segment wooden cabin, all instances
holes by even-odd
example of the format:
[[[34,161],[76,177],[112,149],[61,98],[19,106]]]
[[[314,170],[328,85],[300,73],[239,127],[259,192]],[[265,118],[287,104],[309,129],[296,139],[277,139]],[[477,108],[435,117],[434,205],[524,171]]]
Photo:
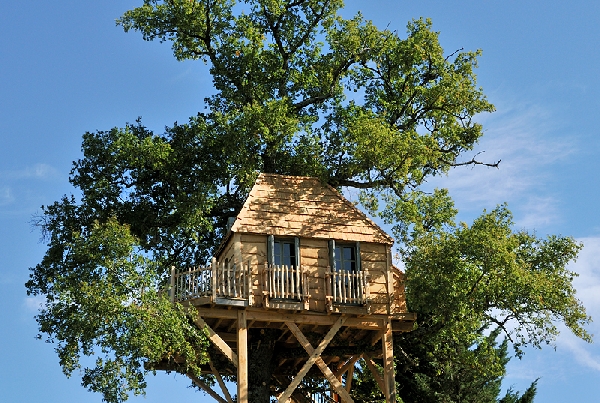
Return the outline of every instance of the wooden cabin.
[[[230,229],[211,263],[206,267],[172,272],[172,300],[195,307],[199,315],[199,324],[206,327],[213,343],[237,367],[238,389],[238,402],[247,402],[247,370],[248,328],[278,327],[282,329],[281,344],[292,348],[301,345],[306,351],[306,357],[280,360],[276,373],[289,379],[276,394],[279,402],[314,401],[301,393],[303,377],[317,366],[321,376],[330,382],[334,401],[353,402],[349,394],[354,363],[363,357],[389,402],[396,402],[393,369],[392,333],[412,330],[416,315],[406,312],[403,273],[393,266],[391,251],[393,239],[331,186],[323,184],[316,178],[260,174],[239,214],[231,223]],[[376,354],[358,351],[341,355],[328,355],[326,347],[367,345],[374,346],[381,343],[381,352]],[[220,402],[231,402],[231,398],[222,384],[224,398],[197,379],[197,384]],[[303,332],[322,334],[321,344],[312,346]],[[374,360],[383,359],[384,377],[374,370]],[[217,374],[212,365],[210,370],[219,380],[222,374]],[[346,385],[339,381],[345,373]]]

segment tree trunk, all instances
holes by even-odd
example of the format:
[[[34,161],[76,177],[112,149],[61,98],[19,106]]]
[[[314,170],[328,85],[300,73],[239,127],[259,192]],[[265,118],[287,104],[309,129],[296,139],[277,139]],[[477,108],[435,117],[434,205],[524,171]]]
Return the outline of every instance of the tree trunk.
[[[282,332],[277,329],[249,329],[248,374],[248,389],[249,402],[254,403],[270,403],[271,390],[270,387],[273,381],[273,374],[275,367],[275,363],[273,359],[275,351],[275,343]]]

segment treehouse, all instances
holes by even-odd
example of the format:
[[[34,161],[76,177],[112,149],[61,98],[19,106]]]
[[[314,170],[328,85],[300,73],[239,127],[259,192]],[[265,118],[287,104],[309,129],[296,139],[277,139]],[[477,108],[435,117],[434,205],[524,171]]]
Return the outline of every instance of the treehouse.
[[[238,216],[231,222],[230,229],[212,261],[207,267],[171,271],[171,299],[198,310],[198,324],[205,327],[214,346],[230,363],[229,372],[217,370],[212,361],[205,371],[215,375],[222,389],[223,398],[198,378],[193,381],[221,403],[229,403],[233,401],[222,380],[223,375],[237,375],[238,402],[248,402],[248,346],[257,343],[249,329],[279,329],[276,350],[282,352],[276,359],[275,375],[279,386],[272,390],[279,402],[352,401],[350,394],[354,364],[362,357],[389,402],[396,402],[393,362],[392,333],[411,331],[416,315],[407,312],[404,294],[404,274],[392,265],[391,247],[394,240],[336,190],[314,178],[260,174]],[[329,381],[330,392],[317,397],[308,384],[316,380]],[[375,366],[380,363],[383,375]]]

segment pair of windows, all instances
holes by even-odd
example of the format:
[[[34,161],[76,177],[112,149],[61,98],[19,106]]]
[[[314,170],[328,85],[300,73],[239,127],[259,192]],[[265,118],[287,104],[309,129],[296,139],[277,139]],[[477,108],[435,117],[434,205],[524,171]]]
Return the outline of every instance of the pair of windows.
[[[338,243],[334,240],[329,240],[329,264],[335,271],[339,271],[343,270],[349,273],[355,273],[360,271],[360,245],[358,242],[354,243]],[[287,239],[278,239],[271,235],[268,238],[268,263],[273,264],[278,266],[283,265],[290,267],[299,267],[300,263],[299,260],[299,238]]]

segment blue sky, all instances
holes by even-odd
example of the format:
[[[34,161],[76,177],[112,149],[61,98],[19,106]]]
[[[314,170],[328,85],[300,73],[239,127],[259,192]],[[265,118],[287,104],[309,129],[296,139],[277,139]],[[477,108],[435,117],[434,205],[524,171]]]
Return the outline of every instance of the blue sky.
[[[202,62],[176,62],[167,44],[144,42],[137,33],[125,34],[113,21],[126,10],[139,4],[142,0],[107,1],[57,0],[50,2],[23,0],[3,3],[0,14],[0,274],[0,387],[3,402],[101,402],[101,398],[82,389],[78,377],[64,378],[52,346],[34,339],[37,330],[33,318],[39,301],[26,297],[24,285],[30,268],[40,260],[45,250],[30,222],[43,206],[72,191],[67,180],[72,161],[80,157],[81,134],[123,125],[142,115],[145,125],[158,131],[176,121],[182,122],[203,109],[203,97],[211,91],[211,81]],[[571,235],[586,244],[577,262],[570,267],[581,274],[576,281],[579,296],[595,319],[600,316],[600,210],[597,205],[600,176],[600,74],[600,3],[589,0],[531,2],[515,1],[449,1],[347,0],[347,15],[360,10],[377,24],[404,32],[407,20],[422,16],[431,18],[447,54],[461,48],[468,50],[483,49],[477,79],[498,112],[479,117],[487,131],[476,152],[485,151],[480,157],[490,160],[503,159],[499,169],[462,168],[430,184],[449,188],[465,222],[505,201],[515,214],[516,227],[535,230],[538,235],[554,234]],[[555,403],[569,401],[593,402],[600,393],[600,346],[583,343],[565,330],[553,347],[528,351],[522,360],[512,360],[504,385],[522,389],[540,377],[537,402]],[[131,398],[131,402],[155,402],[190,398],[200,402],[212,400],[188,388],[184,377],[161,374],[151,378],[146,397]],[[588,329],[599,335],[600,319]]]

